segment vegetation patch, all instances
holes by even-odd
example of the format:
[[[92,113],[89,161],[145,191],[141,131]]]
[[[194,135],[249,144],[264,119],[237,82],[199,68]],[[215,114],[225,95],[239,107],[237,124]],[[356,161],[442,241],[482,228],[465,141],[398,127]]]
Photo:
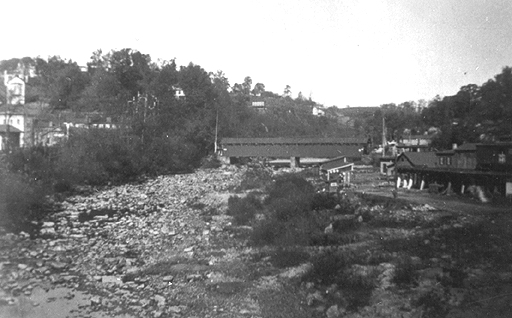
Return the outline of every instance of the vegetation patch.
[[[30,232],[31,227],[30,222],[39,220],[50,210],[45,207],[45,198],[47,191],[43,184],[20,173],[14,173],[0,168],[0,226],[10,231],[23,231]]]

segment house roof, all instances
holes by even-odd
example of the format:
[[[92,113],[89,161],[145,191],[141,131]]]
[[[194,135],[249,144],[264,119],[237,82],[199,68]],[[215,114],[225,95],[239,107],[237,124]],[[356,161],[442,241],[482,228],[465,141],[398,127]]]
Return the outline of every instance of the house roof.
[[[397,146],[399,148],[427,148],[430,146],[426,145],[410,144],[399,143]]]
[[[347,165],[350,165],[350,163],[346,162],[346,156],[340,156],[326,161],[321,164],[321,168],[325,170],[329,170],[337,168],[340,168]]]
[[[455,150],[444,150],[446,151],[442,151],[436,152],[436,155],[447,156],[453,155],[455,154]]]
[[[432,152],[404,152],[399,155],[399,157],[404,156],[413,167],[434,167],[437,161],[436,153]]]
[[[476,143],[466,143],[455,149],[456,152],[469,151],[476,151]]]
[[[2,124],[0,124],[0,132],[5,132],[9,131],[9,133],[21,133],[22,131],[10,125]]]
[[[44,112],[48,110],[48,105],[44,103],[43,104],[39,103],[27,103],[23,105],[0,105],[0,114],[8,112],[13,115],[18,115],[37,116]]]

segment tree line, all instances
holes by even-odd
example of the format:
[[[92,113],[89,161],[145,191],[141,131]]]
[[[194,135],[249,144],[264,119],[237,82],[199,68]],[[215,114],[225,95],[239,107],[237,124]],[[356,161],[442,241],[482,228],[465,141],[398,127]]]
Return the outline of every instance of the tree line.
[[[367,136],[378,142],[382,133],[382,117],[386,120],[388,141],[413,134],[436,133],[433,144],[440,149],[449,148],[454,143],[489,141],[511,136],[512,108],[512,72],[510,67],[503,68],[502,72],[482,85],[470,84],[462,87],[456,95],[443,97],[436,96],[431,100],[409,101],[398,104],[383,104],[370,116],[356,118],[350,126],[342,123],[334,116],[318,117],[312,115],[311,108],[318,104],[299,93],[296,99],[291,98],[291,87],[286,85],[281,95],[266,90],[263,83],[253,84],[249,75],[242,82],[231,85],[223,71],[208,72],[197,64],[177,67],[175,60],[153,61],[149,55],[129,48],[105,53],[100,50],[94,51],[84,71],[76,62],[55,56],[47,58],[17,58],[0,62],[0,71],[18,72],[21,68],[28,75],[30,69],[34,69],[36,76],[28,77],[26,102],[43,102],[48,104],[52,110],[68,110],[78,112],[99,112],[119,122],[129,123],[135,136],[146,142],[167,136],[183,139],[191,143],[204,154],[214,149],[215,136],[228,137],[264,137],[315,136],[327,137],[346,136]],[[272,103],[272,111],[260,113],[254,111],[248,106],[252,96],[259,96]],[[183,90],[186,99],[176,99],[175,92],[178,88]]]

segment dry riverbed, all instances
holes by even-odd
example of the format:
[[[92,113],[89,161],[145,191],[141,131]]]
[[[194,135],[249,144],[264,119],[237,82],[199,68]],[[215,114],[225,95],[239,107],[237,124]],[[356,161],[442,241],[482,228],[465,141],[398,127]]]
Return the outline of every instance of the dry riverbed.
[[[512,220],[507,207],[490,211],[476,207],[470,213],[452,206],[448,210],[434,201],[399,201],[366,194],[352,196],[361,205],[356,215],[345,215],[339,211],[329,211],[343,219],[358,220],[359,225],[343,232],[344,244],[337,246],[320,246],[280,249],[273,247],[256,248],[248,244],[251,226],[233,226],[231,217],[225,214],[227,200],[241,180],[245,168],[225,167],[221,169],[199,171],[186,175],[163,176],[143,183],[111,187],[67,198],[43,224],[38,236],[31,238],[26,234],[2,234],[0,238],[0,317],[339,317],[509,317],[512,294],[512,252],[510,227]],[[331,282],[311,274],[314,265],[318,274],[325,255],[337,259],[344,258],[343,276],[356,279],[339,282],[334,275]]]

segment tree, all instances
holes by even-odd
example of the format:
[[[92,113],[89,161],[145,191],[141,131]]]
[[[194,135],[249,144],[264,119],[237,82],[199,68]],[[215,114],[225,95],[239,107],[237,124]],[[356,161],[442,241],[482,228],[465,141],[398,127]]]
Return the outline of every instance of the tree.
[[[285,96],[283,97],[290,97],[291,95],[291,87],[288,85],[286,85],[284,91],[283,95]]]
[[[242,91],[245,96],[249,96],[251,92],[252,82],[252,80],[250,76],[248,76],[244,78],[244,82],[242,84]]]
[[[261,96],[261,94],[265,92],[265,85],[262,83],[256,83],[252,91],[252,94],[256,96]]]
[[[41,94],[39,98],[47,101],[53,108],[60,109],[68,109],[74,106],[89,83],[90,79],[87,73],[82,72],[78,64],[72,61],[67,61],[62,59],[58,56],[54,56],[47,59],[36,58],[36,72],[38,76],[36,79],[30,81],[31,86],[39,86]]]

